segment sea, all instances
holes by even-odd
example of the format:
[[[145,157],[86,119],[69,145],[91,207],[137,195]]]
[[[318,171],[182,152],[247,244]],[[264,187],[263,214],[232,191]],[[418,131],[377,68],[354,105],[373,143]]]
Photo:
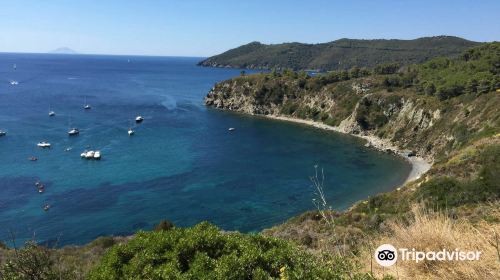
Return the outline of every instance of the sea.
[[[403,159],[365,147],[363,141],[354,137],[298,124],[229,112],[205,107],[203,99],[215,83],[240,75],[240,69],[210,68],[195,66],[202,58],[178,57],[30,54],[0,53],[0,129],[8,133],[0,138],[0,240],[10,246],[14,239],[18,245],[33,238],[39,243],[59,246],[84,244],[102,235],[129,235],[139,230],[150,230],[164,218],[179,226],[190,226],[206,220],[227,231],[258,232],[306,211],[316,209],[313,200],[318,197],[310,178],[318,171],[324,174],[324,189],[328,203],[333,209],[344,210],[357,201],[394,188],[404,182],[412,167]],[[81,159],[81,153],[88,150],[100,150],[101,160]],[[80,130],[79,136],[69,136],[67,131],[74,127]],[[48,141],[52,147],[44,149],[36,146],[41,141]],[[44,192],[38,193],[37,181],[44,185]],[[145,119],[141,124],[135,123],[135,118],[140,115]],[[136,132],[132,137],[127,134],[129,127]],[[82,109],[85,104],[91,105],[90,111]],[[48,117],[50,109],[57,115]]]

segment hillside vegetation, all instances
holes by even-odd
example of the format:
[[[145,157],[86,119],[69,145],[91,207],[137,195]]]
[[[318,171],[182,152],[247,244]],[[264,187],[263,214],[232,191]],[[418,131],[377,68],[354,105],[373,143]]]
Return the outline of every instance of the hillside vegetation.
[[[423,62],[432,58],[440,56],[450,57],[457,55],[466,49],[480,44],[453,36],[422,37],[414,40],[385,40],[381,39],[371,40],[342,39],[326,43],[315,44],[289,43],[267,45],[257,42],[253,42],[230,50],[218,55],[210,57],[198,63],[203,66],[264,69],[291,69],[296,70],[313,69],[323,71],[330,70],[349,69],[355,66],[360,67],[374,67],[379,64],[393,62],[404,65]]]

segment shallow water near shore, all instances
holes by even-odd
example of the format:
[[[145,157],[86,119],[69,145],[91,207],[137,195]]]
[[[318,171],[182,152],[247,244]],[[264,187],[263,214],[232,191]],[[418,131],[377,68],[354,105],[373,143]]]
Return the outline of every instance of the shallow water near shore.
[[[239,70],[195,67],[198,58],[12,54],[0,54],[0,130],[6,130],[8,135],[0,139],[0,240],[8,240],[12,231],[19,243],[35,235],[40,242],[57,240],[58,245],[83,244],[101,235],[119,235],[130,234],[140,229],[149,230],[162,219],[168,219],[180,226],[190,226],[206,219],[226,230],[257,231],[281,222],[302,212],[313,209],[314,191],[308,177],[314,174],[314,164],[324,168],[326,192],[332,207],[343,210],[356,201],[377,193],[390,190],[404,181],[412,168],[404,159],[365,148],[361,139],[296,124],[248,116],[206,108],[203,104],[203,98],[215,82],[239,75]],[[101,161],[82,160],[79,154],[88,147],[101,150]],[[36,147],[36,143],[44,140],[50,142],[53,148],[43,150]],[[39,195],[34,184],[38,179],[45,184],[45,192]],[[70,127],[79,127],[80,136],[70,137],[66,134]],[[132,122],[137,114],[145,117],[144,123],[136,125]],[[92,110],[83,111],[84,98],[92,106]],[[127,130],[132,125],[137,133],[129,138]],[[46,213],[41,207],[48,203],[53,207]],[[48,117],[49,107],[57,113],[55,117]],[[39,157],[37,162],[28,161],[29,156]],[[11,80],[19,81],[19,85],[10,85]],[[228,127],[236,127],[235,131],[229,132]]]

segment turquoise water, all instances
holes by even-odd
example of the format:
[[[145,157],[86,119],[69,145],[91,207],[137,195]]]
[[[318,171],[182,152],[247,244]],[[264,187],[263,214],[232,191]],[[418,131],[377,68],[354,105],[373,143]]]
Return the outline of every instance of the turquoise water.
[[[85,243],[101,235],[129,234],[140,229],[150,229],[162,219],[168,219],[181,226],[189,226],[206,219],[224,229],[248,232],[261,230],[314,207],[311,201],[314,191],[308,178],[312,175],[316,164],[325,170],[328,199],[336,209],[345,209],[358,200],[393,188],[404,181],[411,167],[401,159],[366,148],[359,139],[295,124],[209,109],[203,105],[203,98],[215,82],[239,75],[239,70],[203,68],[194,65],[200,58],[45,55],[25,54],[0,54],[0,129],[8,132],[7,136],[0,138],[0,240],[7,240],[11,230],[19,241],[35,236],[41,242],[58,240],[59,245]],[[79,154],[88,147],[102,151],[101,161],[82,160]],[[145,116],[144,123],[134,126],[136,134],[130,138],[126,131],[137,114]],[[36,142],[48,140],[53,148],[44,150],[36,147]],[[71,127],[79,127],[80,136],[68,137],[66,132]],[[45,184],[45,193],[39,194],[33,184],[38,180]],[[86,111],[82,109],[85,98],[93,109]],[[49,107],[57,113],[55,117],[48,117]],[[53,207],[46,212],[41,208],[48,203]],[[29,156],[39,157],[37,162],[28,161]],[[19,81],[19,85],[10,85],[11,80]],[[227,132],[229,127],[238,128],[233,132]]]

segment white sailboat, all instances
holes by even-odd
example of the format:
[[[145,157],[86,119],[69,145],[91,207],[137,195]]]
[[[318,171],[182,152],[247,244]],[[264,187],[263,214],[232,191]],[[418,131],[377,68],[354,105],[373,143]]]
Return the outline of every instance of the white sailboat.
[[[48,112],[49,117],[55,116],[55,112],[52,110],[50,104],[49,106],[49,114]]]
[[[86,110],[92,109],[91,108],[91,106],[87,103],[87,99],[85,95],[84,107],[82,107]]]
[[[131,136],[136,132],[132,129],[132,121],[130,121],[128,132],[128,135]]]

